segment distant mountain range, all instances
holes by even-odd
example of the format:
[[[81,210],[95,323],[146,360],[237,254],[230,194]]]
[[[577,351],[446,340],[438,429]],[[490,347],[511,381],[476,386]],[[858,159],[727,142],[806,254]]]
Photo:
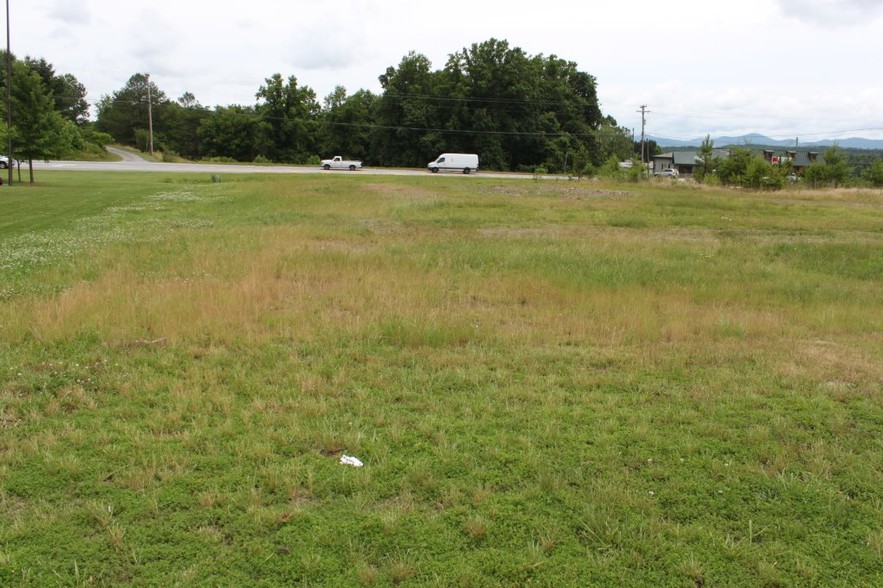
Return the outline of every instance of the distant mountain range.
[[[711,137],[716,148],[731,146],[747,145],[795,148],[795,139],[781,140],[773,139],[756,133],[739,136],[731,136]],[[883,149],[883,140],[878,140],[854,137],[834,140],[829,139],[818,141],[799,141],[798,148],[827,147],[836,144],[843,148],[866,149]],[[648,140],[654,140],[661,148],[672,147],[700,147],[704,137],[688,140],[679,140],[649,135]]]

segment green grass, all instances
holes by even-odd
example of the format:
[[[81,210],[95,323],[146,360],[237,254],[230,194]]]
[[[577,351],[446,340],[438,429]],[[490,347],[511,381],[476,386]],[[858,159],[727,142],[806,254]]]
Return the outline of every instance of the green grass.
[[[883,574],[883,193],[867,191],[753,193],[663,185],[612,186],[587,182],[367,176],[227,176],[217,185],[206,175],[42,173],[40,185],[0,190],[0,585],[212,585],[877,586]],[[360,470],[337,463],[344,452],[366,462]]]

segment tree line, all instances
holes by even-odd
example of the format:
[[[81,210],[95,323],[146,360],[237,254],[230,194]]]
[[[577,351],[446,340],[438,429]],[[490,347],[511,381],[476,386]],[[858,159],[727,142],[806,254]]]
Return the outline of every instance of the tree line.
[[[363,160],[367,165],[420,167],[443,151],[479,152],[484,169],[531,170],[540,165],[554,172],[600,165],[610,157],[631,158],[634,147],[631,133],[600,112],[596,78],[578,69],[575,63],[553,56],[532,56],[504,41],[492,39],[451,54],[443,68],[434,70],[426,56],[412,51],[379,76],[381,94],[360,89],[351,95],[339,85],[320,104],[314,91],[293,76],[271,75],[256,91],[254,104],[204,108],[190,92],[173,101],[144,74],[134,74],[122,89],[98,101],[96,127],[121,143],[146,148],[150,95],[155,144],[160,151],[192,159],[310,163],[322,156],[338,154]]]

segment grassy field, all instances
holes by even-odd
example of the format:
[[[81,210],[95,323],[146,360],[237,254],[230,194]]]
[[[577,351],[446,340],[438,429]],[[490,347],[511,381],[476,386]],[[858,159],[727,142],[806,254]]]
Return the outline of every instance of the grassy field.
[[[42,185],[0,188],[0,584],[8,586],[86,585],[735,586],[880,586],[883,582],[883,193],[866,191],[750,193],[657,183],[619,186],[580,181],[491,180],[480,176],[399,178],[353,174],[224,177],[219,184],[202,175],[42,173]],[[338,463],[344,453],[364,461],[362,469]]]

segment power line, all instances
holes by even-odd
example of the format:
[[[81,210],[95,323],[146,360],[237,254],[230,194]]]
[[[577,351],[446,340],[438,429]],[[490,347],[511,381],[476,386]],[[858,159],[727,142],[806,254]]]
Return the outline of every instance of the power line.
[[[579,110],[580,105],[565,101],[475,97],[453,97],[433,96],[425,94],[410,94],[384,93],[375,95],[379,99],[386,97],[401,99],[417,99],[438,102],[446,108],[454,108],[455,103],[470,104],[490,104],[550,106],[558,105],[570,107],[575,110]],[[775,133],[771,138],[790,138],[798,134],[805,136],[821,136],[860,132],[876,132],[883,131],[883,127],[872,126],[862,128],[808,132],[803,132],[796,128]],[[690,115],[685,116],[668,110],[657,110],[652,113],[664,118],[679,118],[685,121],[719,120],[723,117],[729,118],[730,113],[719,113],[713,110],[703,111],[692,110]],[[781,117],[772,115],[762,115],[740,114],[735,120],[781,120]],[[68,100],[81,99],[92,107],[106,101],[103,99],[90,99],[79,96],[56,96]],[[690,140],[697,137],[678,136],[658,130],[657,135],[663,134],[672,139]],[[519,113],[523,110],[502,108],[498,107],[493,110],[500,113]],[[115,99],[111,97],[111,104],[128,103],[128,101]],[[255,105],[238,105],[244,108],[254,108]],[[550,109],[555,113],[564,113],[564,110]],[[646,121],[642,118],[642,126],[646,126]],[[202,107],[211,111],[212,107]],[[650,112],[645,109],[645,114]]]
[[[436,128],[430,127],[413,127],[397,125],[387,125],[356,123],[347,123],[331,121],[314,120],[305,122],[309,124],[320,125],[345,126],[372,129],[400,130],[426,132],[436,132],[462,134],[489,135],[520,136],[555,137],[578,137],[591,138],[595,135],[588,133],[579,133],[559,131],[555,132],[537,131],[504,131]],[[261,117],[263,119],[285,120],[278,117]]]
[[[397,126],[334,122],[328,121],[306,121],[310,123],[317,122],[332,125],[346,125],[367,128],[386,128],[391,129],[482,134],[505,134],[539,136],[589,136],[588,134],[557,132],[482,131],[462,129],[458,130],[441,128]],[[489,104],[496,101],[504,104],[543,105],[573,105],[562,101],[523,100],[509,99],[436,97],[420,94],[390,94],[392,98],[405,99],[411,98],[436,101],[451,104],[443,108],[453,108],[455,103]],[[770,138],[778,140],[789,139],[797,135],[808,137],[823,137],[865,132],[882,132],[883,126],[869,126],[868,127],[808,132],[797,129],[787,130],[769,134]],[[666,111],[651,111],[659,116],[666,117],[680,116],[684,121],[697,120],[721,120],[712,114],[694,114],[690,116],[682,116]],[[273,117],[254,111],[257,105],[234,105],[254,112],[242,112],[241,116],[250,116],[265,120],[284,120],[280,117]],[[646,114],[650,113],[646,105],[642,105],[643,110],[635,110],[642,113],[642,156],[646,157],[643,146],[646,142]],[[696,139],[696,136],[683,136],[666,132],[662,130],[655,133],[671,139],[684,140]],[[101,99],[87,99],[80,96],[56,96],[67,99],[81,99],[93,106],[106,101]],[[757,115],[740,115],[738,119],[770,119],[776,117]],[[123,104],[134,105],[131,101],[111,98],[110,104]],[[523,112],[515,109],[495,108],[494,112],[503,113]],[[207,112],[214,112],[216,108],[202,106]],[[548,111],[557,114],[564,111],[553,109]],[[383,98],[387,94],[379,94],[377,98]],[[170,104],[176,102],[169,99]],[[696,134],[709,134],[705,132]]]
[[[417,98],[429,100],[454,102],[503,103],[533,105],[573,105],[573,101],[561,100],[547,100],[523,98],[474,97],[459,97],[437,96],[422,94],[399,94],[385,92],[377,96],[381,97],[404,98]]]

